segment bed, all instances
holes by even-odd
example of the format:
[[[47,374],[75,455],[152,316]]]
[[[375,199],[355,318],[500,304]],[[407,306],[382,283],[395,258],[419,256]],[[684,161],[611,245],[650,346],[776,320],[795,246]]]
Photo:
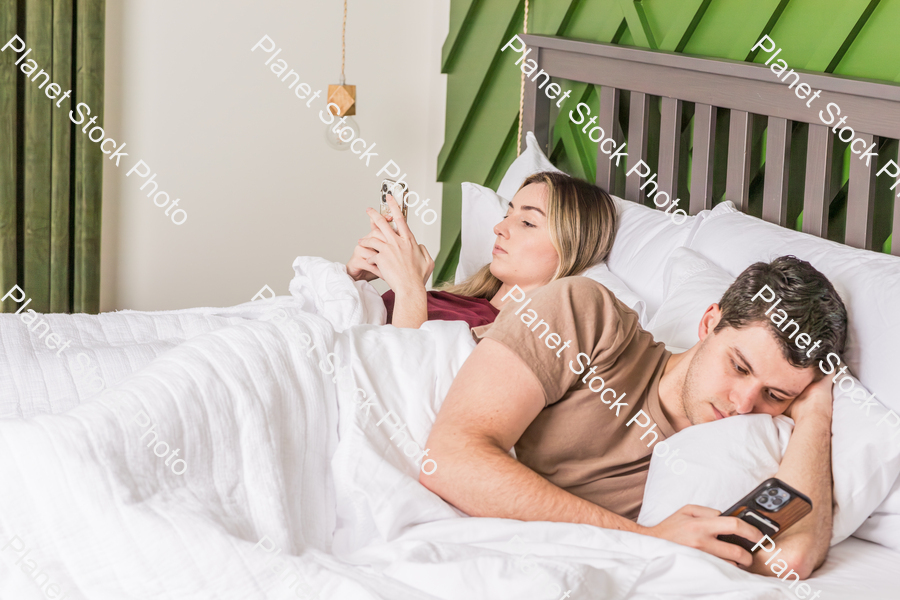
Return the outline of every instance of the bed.
[[[418,472],[440,467],[440,457],[426,455],[425,441],[451,381],[475,345],[464,323],[430,322],[417,331],[384,327],[384,305],[370,284],[350,281],[341,265],[311,256],[296,259],[290,296],[258,299],[233,307],[149,313],[128,311],[98,315],[46,315],[49,330],[73,344],[62,355],[50,350],[18,315],[0,315],[0,338],[6,358],[0,368],[0,597],[31,598],[339,598],[343,599],[582,598],[789,598],[795,595],[783,582],[748,574],[706,554],[655,538],[575,524],[468,518],[417,483]],[[641,315],[642,323],[672,347],[690,342],[682,327],[761,245],[765,253],[789,247],[830,269],[829,259],[875,255],[860,273],[835,273],[853,289],[877,278],[881,291],[847,295],[860,314],[900,286],[899,259],[818,239],[744,216],[737,208],[751,207],[748,168],[735,166],[745,200],[713,205],[710,194],[691,194],[691,218],[678,227],[664,213],[640,205],[633,185],[610,170],[598,169],[598,180],[628,199],[616,199],[623,225],[609,262],[590,274]],[[826,598],[896,598],[897,575],[890,570],[900,555],[880,533],[898,531],[900,448],[891,428],[867,424],[849,398],[836,398],[835,469],[839,473],[837,529],[843,532],[825,566],[808,582]],[[546,156],[550,110],[532,87],[526,89],[526,147],[496,191],[464,183],[461,275],[490,259],[490,231],[503,204],[530,172],[553,167]],[[604,85],[606,96],[630,89],[633,117],[650,101],[638,94],[664,94],[658,75],[630,64],[634,79],[622,78],[622,60],[646,64],[686,58],[565,40],[525,36],[553,75]],[[743,416],[718,425],[716,437],[699,426],[674,435],[697,480],[740,486],[708,458],[724,459],[739,435],[773,435],[772,452],[738,474],[749,481],[776,466],[783,425],[765,416],[736,432]],[[856,331],[849,357],[861,381],[879,394],[881,411],[900,410],[893,374],[872,356],[898,357],[891,343],[897,320],[881,323],[881,337],[868,338],[868,328]],[[641,519],[652,520],[686,499],[704,501],[702,485],[671,485],[653,458]],[[677,180],[677,158],[660,151],[660,179]],[[780,215],[792,208],[775,193],[765,205]],[[716,103],[731,108],[739,135],[743,120],[719,88]],[[784,119],[799,118],[772,105],[764,112]],[[863,228],[877,239],[878,230],[868,212]],[[642,116],[629,138],[643,141]],[[900,131],[873,128],[873,135],[900,135]],[[639,141],[635,157],[654,152]]]
[[[642,159],[657,168],[659,189],[688,196],[691,216],[712,208],[721,195],[714,192],[714,178],[734,208],[785,228],[794,224],[802,210],[802,232],[842,242],[851,247],[870,250],[880,248],[886,235],[892,235],[891,254],[900,257],[900,197],[890,192],[899,180],[888,170],[876,179],[876,174],[890,159],[899,164],[897,140],[900,134],[900,86],[813,73],[802,73],[802,80],[840,107],[866,145],[877,144],[879,159],[868,164],[852,155],[838,137],[767,66],[544,36],[522,35],[539,67],[554,77],[600,86],[599,125],[619,143],[627,130],[628,156],[626,167],[617,169],[609,154],[596,149],[596,184],[632,202],[649,204],[640,177],[624,175]],[[891,549],[852,537],[834,547],[825,565],[810,580],[829,598],[891,598],[897,596],[897,554]],[[523,128],[532,131],[541,150],[549,154],[554,112],[539,78],[524,78]],[[843,190],[839,171],[849,171]],[[763,156],[761,134],[765,129],[767,137]],[[876,213],[881,221],[880,234],[876,232]],[[693,146],[688,166],[688,139]],[[843,212],[833,209],[844,202]]]

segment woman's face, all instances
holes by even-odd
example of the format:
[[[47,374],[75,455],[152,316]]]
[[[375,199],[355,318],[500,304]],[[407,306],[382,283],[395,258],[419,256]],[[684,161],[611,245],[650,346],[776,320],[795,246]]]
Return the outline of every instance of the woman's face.
[[[548,224],[547,186],[543,183],[534,183],[526,186],[517,192],[509,205],[507,215],[493,230],[497,237],[493,251],[493,258],[490,268],[491,273],[504,283],[526,289],[544,285],[550,282],[556,271],[559,261],[558,253],[551,243]]]

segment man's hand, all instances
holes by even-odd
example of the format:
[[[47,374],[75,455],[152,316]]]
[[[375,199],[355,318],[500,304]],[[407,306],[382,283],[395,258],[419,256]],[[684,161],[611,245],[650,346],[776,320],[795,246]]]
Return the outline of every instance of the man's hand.
[[[817,415],[831,419],[833,412],[833,383],[831,378],[827,376],[809,385],[785,411],[785,415],[792,418],[796,423],[812,415]]]
[[[720,516],[720,512],[707,507],[692,505],[686,505],[654,527],[648,528],[642,533],[701,550],[727,561],[737,566],[750,567],[753,561],[753,555],[742,547],[731,543],[718,540],[716,536],[733,534],[752,541],[762,539],[763,535],[758,529],[738,518]]]

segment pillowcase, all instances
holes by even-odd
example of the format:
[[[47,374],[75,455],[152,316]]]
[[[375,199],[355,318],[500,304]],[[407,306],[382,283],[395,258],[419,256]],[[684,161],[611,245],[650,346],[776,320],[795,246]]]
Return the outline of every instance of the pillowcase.
[[[655,444],[638,524],[653,527],[688,503],[705,506],[721,511],[731,506],[765,480],[775,475],[788,443],[794,422],[786,417],[754,414],[727,418],[686,428],[667,440],[668,451],[664,454]],[[675,453],[687,465],[679,476],[663,463]]]
[[[646,326],[657,341],[662,341],[668,346],[689,349],[699,341],[698,331],[700,320],[710,304],[719,301],[734,279],[693,251],[684,247],[673,249],[665,265],[664,280],[665,300]]]
[[[900,479],[898,479],[887,498],[852,536],[877,543],[900,552]]]
[[[541,149],[532,131],[527,131],[525,135],[526,139],[526,148],[511,164],[503,178],[496,193],[507,201],[511,200],[521,185],[528,176],[538,172],[546,171],[563,172],[553,165]]]
[[[581,273],[581,276],[587,277],[603,285],[616,296],[616,298],[638,314],[639,318],[639,322],[643,325],[645,319],[646,307],[645,301],[632,291],[628,287],[619,277],[612,273],[605,263],[601,263],[590,268]]]
[[[882,504],[900,474],[900,427],[900,419],[879,402],[854,378],[848,376],[839,380],[834,389],[834,414],[832,424],[832,463],[835,510],[832,544],[838,543],[853,533],[881,503],[883,509],[900,508],[900,498]],[[719,438],[719,433],[708,424],[686,428],[668,440],[672,450],[681,449],[681,457],[688,465],[688,470],[676,478],[669,468],[653,467],[665,457],[653,456],[644,499],[648,519],[661,520],[685,504],[692,503],[724,510],[775,472],[783,454],[747,452],[750,447],[760,448],[758,440],[745,441],[743,437],[770,436],[763,446],[771,450],[776,447],[773,430],[754,425],[745,431],[728,429],[729,434]],[[663,329],[667,337],[658,339],[676,346],[678,340],[688,348],[698,341],[699,318],[710,304],[717,302],[734,277],[695,252],[683,247],[675,251],[666,266],[667,296],[649,328],[655,337]],[[749,416],[719,420],[716,425],[732,422],[731,428],[747,420]],[[703,227],[715,227],[716,220],[707,219]],[[776,458],[775,470],[764,476],[771,469],[771,456]],[[678,320],[681,311],[690,316]],[[713,469],[716,473],[708,480]],[[713,490],[709,481],[715,482]]]
[[[497,237],[493,232],[493,227],[501,221],[506,212],[508,203],[490,189],[473,183],[462,182],[461,235],[461,245],[458,265],[455,275],[455,283],[460,283],[474,274],[482,267],[491,262],[493,247]]]
[[[664,299],[663,277],[665,264],[673,249],[689,244],[695,231],[711,211],[705,210],[694,216],[690,216],[680,225],[675,225],[665,212],[613,196],[618,209],[619,225],[615,241],[608,260],[609,269],[624,281],[626,285],[646,302],[646,316],[651,319]]]
[[[733,210],[709,215],[687,245],[735,277],[748,266],[758,261],[769,261],[779,256],[791,254],[809,262],[829,278],[840,294],[851,316],[847,344],[842,358],[850,367],[853,373],[866,382],[882,401],[900,414],[900,391],[897,386],[896,365],[900,360],[900,313],[897,309],[900,296],[900,257],[851,248],[840,244],[783,228]],[[623,279],[640,295],[642,290]]]

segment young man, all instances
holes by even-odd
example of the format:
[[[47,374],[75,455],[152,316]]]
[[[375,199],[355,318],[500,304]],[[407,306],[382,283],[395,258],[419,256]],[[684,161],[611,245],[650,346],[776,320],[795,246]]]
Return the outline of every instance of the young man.
[[[639,326],[636,314],[618,301],[605,287],[587,278],[562,278],[532,293],[529,303],[522,295],[510,296],[494,324],[472,330],[480,342],[454,379],[426,445],[440,458],[441,469],[432,475],[419,475],[423,485],[471,516],[582,523],[651,535],[697,548],[758,573],[770,575],[762,557],[717,539],[718,534],[736,534],[756,543],[763,534],[749,524],[706,507],[687,505],[653,528],[636,525],[654,441],[660,441],[689,426],[747,413],[788,414],[796,424],[777,477],[812,498],[813,512],[777,539],[785,561],[804,579],[826,559],[832,527],[831,448],[832,383],[816,365],[830,352],[843,352],[847,323],[846,309],[830,282],[808,263],[791,256],[749,266],[727,290],[718,304],[710,305],[699,323],[699,343],[686,352],[673,355]],[[801,350],[796,342],[797,327],[780,331],[771,317],[783,311],[815,345]],[[658,426],[650,437],[647,428],[625,424],[641,411]],[[771,311],[773,300],[765,285],[781,300],[776,311]],[[508,454],[514,444],[518,461]]]

